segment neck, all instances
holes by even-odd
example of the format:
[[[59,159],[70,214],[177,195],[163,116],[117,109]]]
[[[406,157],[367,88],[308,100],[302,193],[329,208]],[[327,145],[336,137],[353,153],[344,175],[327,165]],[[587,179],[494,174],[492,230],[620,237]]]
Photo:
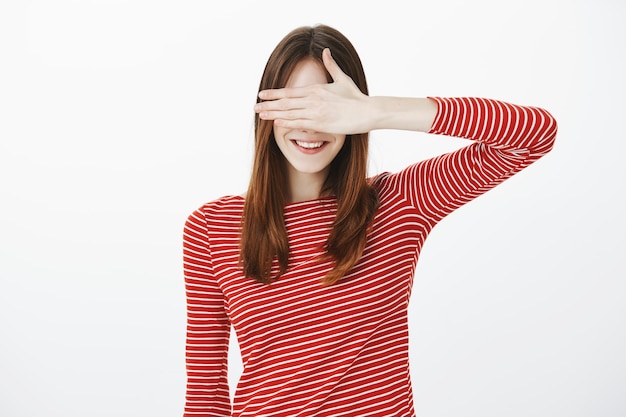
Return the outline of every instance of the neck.
[[[289,174],[289,193],[288,198],[290,203],[317,199],[322,197],[322,188],[326,179],[327,172],[323,172],[311,174],[299,172],[293,170]]]

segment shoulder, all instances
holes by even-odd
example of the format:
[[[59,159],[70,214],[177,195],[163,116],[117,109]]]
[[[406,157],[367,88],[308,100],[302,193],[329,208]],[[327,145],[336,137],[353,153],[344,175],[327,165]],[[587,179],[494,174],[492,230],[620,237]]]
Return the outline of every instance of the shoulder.
[[[370,185],[377,191],[381,204],[391,201],[395,201],[399,198],[407,198],[412,199],[415,195],[420,194],[423,190],[419,189],[426,183],[429,178],[429,174],[427,173],[428,165],[432,160],[426,159],[409,165],[398,171],[394,172],[386,171],[373,176],[368,179]]]
[[[190,217],[201,218],[208,222],[215,219],[236,217],[241,218],[245,201],[244,197],[239,195],[227,195],[207,202],[192,212]]]
[[[229,236],[234,232],[239,232],[243,212],[244,200],[243,196],[224,196],[206,203],[196,209],[188,215],[184,224],[183,231],[183,240],[185,247],[199,247],[206,250],[212,237]]]
[[[209,234],[222,231],[226,231],[239,230],[240,225],[243,213],[243,208],[245,200],[242,196],[224,196],[208,202],[199,207],[189,214],[184,224],[185,236],[194,236],[200,239],[206,239]]]
[[[369,185],[378,190],[385,185],[389,181],[389,177],[391,173],[387,171],[380,173],[373,176],[367,179]]]
[[[405,177],[407,177],[410,170],[415,169],[416,164],[397,172],[384,171],[369,178],[368,182],[377,192],[380,198],[384,200],[385,198],[398,193],[403,188],[401,185],[404,181]]]

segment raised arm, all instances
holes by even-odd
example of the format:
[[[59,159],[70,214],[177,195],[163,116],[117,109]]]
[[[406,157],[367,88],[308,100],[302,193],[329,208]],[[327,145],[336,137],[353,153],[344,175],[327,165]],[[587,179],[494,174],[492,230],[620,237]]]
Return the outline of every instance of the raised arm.
[[[497,185],[537,160],[552,149],[557,131],[556,121],[545,109],[516,105],[496,100],[480,98],[433,98],[438,104],[438,112],[429,133],[472,139],[473,143],[456,151],[414,164],[401,172],[390,176],[390,181],[412,204],[437,221],[457,208]]]
[[[199,209],[189,216],[185,225],[183,237],[183,259],[187,306],[187,328],[186,351],[187,385],[184,416],[205,417],[226,417],[231,415],[231,408],[227,375],[227,358],[230,323],[225,311],[222,293],[213,278],[211,259],[208,243],[206,222],[203,214]]]
[[[451,211],[505,180],[538,159],[552,148],[557,130],[556,122],[550,113],[540,108],[516,105],[496,100],[477,98],[417,98],[370,96],[363,95],[350,78],[343,73],[331,56],[328,49],[323,54],[324,65],[333,78],[333,83],[261,91],[258,96],[265,101],[257,104],[255,110],[261,118],[274,121],[277,125],[294,129],[303,129],[340,134],[353,134],[379,129],[394,129],[418,131],[470,139],[476,142],[455,152],[415,164],[390,179],[408,199],[436,221]]]
[[[333,79],[333,83],[319,84],[303,87],[266,90],[260,92],[259,97],[264,101],[254,106],[261,119],[272,120],[279,126],[294,129],[302,129],[335,134],[353,134],[367,132],[378,129],[395,129],[428,132],[437,113],[437,103],[426,98],[368,96],[362,93],[350,78],[338,66],[331,56],[329,49],[325,49],[322,56],[324,64]]]

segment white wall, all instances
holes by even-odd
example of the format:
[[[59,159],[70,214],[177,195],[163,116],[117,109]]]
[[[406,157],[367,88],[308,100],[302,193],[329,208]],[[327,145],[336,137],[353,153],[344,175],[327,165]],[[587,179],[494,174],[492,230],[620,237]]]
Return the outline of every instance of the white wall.
[[[310,2],[108,1],[33,0],[0,2],[0,415],[4,417],[43,416],[181,416],[185,386],[184,354],[185,310],[181,265],[181,231],[186,216],[203,202],[246,189],[252,148],[252,105],[265,60],[279,39],[296,26],[321,22],[336,26],[353,41],[364,61],[372,94],[422,96],[482,96],[548,108],[557,118],[560,129],[554,151],[517,176],[449,216],[433,231],[419,261],[411,307],[411,360],[417,415],[422,417],[475,416],[617,417],[626,415],[626,307],[625,228],[624,97],[625,5],[619,1],[486,0]],[[373,134],[372,172],[394,169],[463,144],[459,140],[380,130]],[[233,384],[240,369],[234,344]]]

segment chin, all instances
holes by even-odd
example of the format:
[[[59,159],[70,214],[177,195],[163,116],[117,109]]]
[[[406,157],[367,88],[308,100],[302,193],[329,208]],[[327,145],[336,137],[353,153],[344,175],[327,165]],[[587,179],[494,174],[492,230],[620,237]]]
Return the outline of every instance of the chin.
[[[327,166],[325,167],[294,167],[295,170],[300,173],[304,174],[313,175],[317,175],[325,173]]]

